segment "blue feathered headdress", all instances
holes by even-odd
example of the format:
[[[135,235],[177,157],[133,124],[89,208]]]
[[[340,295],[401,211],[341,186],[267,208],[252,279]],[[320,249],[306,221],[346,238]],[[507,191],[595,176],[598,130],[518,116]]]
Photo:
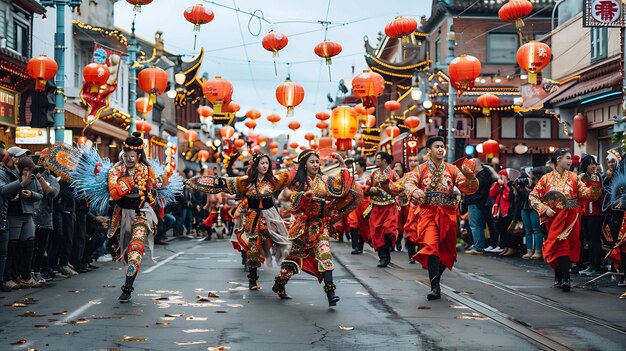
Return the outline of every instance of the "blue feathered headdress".
[[[111,161],[107,158],[102,158],[95,148],[84,147],[80,149],[82,153],[74,171],[70,172],[73,179],[72,184],[76,198],[80,200],[84,200],[89,202],[89,206],[93,213],[101,215],[108,213],[109,200],[108,173],[112,167]]]

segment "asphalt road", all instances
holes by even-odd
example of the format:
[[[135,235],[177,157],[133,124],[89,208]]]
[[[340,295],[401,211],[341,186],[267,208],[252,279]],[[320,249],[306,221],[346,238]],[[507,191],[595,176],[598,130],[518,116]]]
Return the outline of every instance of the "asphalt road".
[[[238,253],[232,250],[229,242],[180,239],[156,248],[157,264],[146,257],[130,304],[117,303],[124,277],[120,262],[99,263],[100,269],[67,279],[54,280],[43,288],[0,293],[0,350],[202,350],[223,346],[232,350],[515,350],[623,350],[626,343],[626,301],[616,298],[620,292],[608,278],[593,288],[575,288],[569,295],[552,288],[552,275],[543,263],[500,258],[460,255],[454,271],[445,273],[443,279],[444,299],[427,302],[427,272],[417,265],[409,265],[405,252],[394,252],[391,267],[383,269],[376,267],[377,259],[371,249],[362,255],[350,255],[349,243],[331,243],[336,260],[335,280],[341,301],[334,307],[329,307],[321,285],[306,273],[295,276],[286,287],[293,300],[279,300],[271,290],[277,267],[265,267],[260,273],[261,291],[249,291]],[[209,297],[210,290],[220,297]]]

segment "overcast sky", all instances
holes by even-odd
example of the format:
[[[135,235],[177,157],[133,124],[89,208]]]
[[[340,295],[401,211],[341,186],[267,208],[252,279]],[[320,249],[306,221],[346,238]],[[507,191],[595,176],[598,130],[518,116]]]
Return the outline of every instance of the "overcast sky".
[[[385,25],[396,16],[412,17],[419,20],[420,16],[430,14],[431,0],[263,0],[215,1],[215,3],[248,12],[261,11],[264,18],[272,24],[252,18],[249,14],[239,12],[200,0],[156,0],[152,4],[142,7],[142,12],[137,16],[136,34],[146,39],[153,40],[155,31],[162,30],[166,49],[175,53],[194,56],[202,46],[206,50],[201,72],[207,72],[211,78],[218,75],[230,81],[234,88],[233,100],[241,105],[241,114],[252,108],[260,110],[264,116],[258,122],[257,132],[271,137],[290,132],[286,125],[294,118],[303,124],[297,134],[302,135],[309,130],[317,131],[315,113],[328,110],[327,92],[335,97],[339,80],[343,78],[347,79],[367,68],[364,58],[363,36],[368,36],[372,45],[377,45],[377,33],[384,30]],[[275,88],[287,78],[289,72],[293,81],[304,86],[305,100],[296,108],[294,117],[285,118],[286,109],[275,100]],[[331,82],[328,76],[328,69],[323,59],[316,56],[313,51],[315,45],[324,40],[324,27],[317,21],[329,21],[327,39],[340,43],[343,48],[341,54],[333,59]],[[276,60],[278,75],[274,75],[273,55],[262,47],[261,40],[272,27],[288,36],[289,43]],[[185,20],[183,13],[186,8],[200,2],[215,13],[214,21],[202,26],[200,32],[193,31],[193,25]],[[120,0],[115,6],[115,26],[130,30],[133,14],[132,5]],[[278,113],[283,119],[274,127],[264,118],[271,113]],[[304,143],[303,137],[297,136],[294,141]],[[196,32],[197,36],[197,51],[193,46]]]

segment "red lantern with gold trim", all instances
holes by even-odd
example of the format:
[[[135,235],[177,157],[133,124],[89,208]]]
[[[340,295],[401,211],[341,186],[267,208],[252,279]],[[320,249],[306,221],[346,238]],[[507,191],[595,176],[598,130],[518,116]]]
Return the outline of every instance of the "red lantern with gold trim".
[[[325,121],[329,119],[330,117],[330,115],[328,113],[324,112],[319,112],[315,115],[316,119],[317,119],[321,121]]]
[[[516,57],[519,66],[523,69],[528,72],[528,83],[536,85],[537,83],[537,74],[546,67],[547,67],[551,60],[551,49],[547,44],[535,41],[530,41],[519,48],[517,52]]]
[[[302,102],[304,98],[304,88],[300,85],[291,81],[292,80],[287,79],[286,81],[278,86],[275,93],[277,101],[283,106],[287,108],[287,112],[286,117],[293,116],[293,112],[294,108]]]
[[[262,44],[263,48],[273,53],[274,58],[275,57],[279,56],[279,51],[288,45],[288,37],[281,33],[277,32],[272,29],[268,34],[264,36],[262,40]]]
[[[278,148],[279,146],[280,145],[276,142],[275,141],[271,141],[269,145],[270,147],[270,149]]]
[[[167,87],[168,81],[168,76],[166,72],[162,69],[157,67],[150,67],[144,69],[139,72],[138,77],[138,84],[140,89],[146,93],[150,94],[150,101],[153,105],[156,101],[156,94],[160,94],[164,93]]]
[[[499,18],[504,21],[511,22],[515,21],[515,25],[518,30],[524,27],[524,23],[523,18],[529,15],[532,11],[533,7],[531,2],[527,0],[510,0],[499,9],[498,14]]]
[[[260,118],[262,113],[257,110],[252,109],[248,111],[247,111],[245,115],[246,117],[251,119],[252,120],[256,120]]]
[[[32,58],[28,61],[27,66],[27,71],[30,76],[36,80],[35,90],[40,91],[44,91],[47,80],[53,78],[56,74],[58,70],[58,66],[55,60],[45,55],[40,55],[42,56]]]
[[[318,128],[321,130],[324,130],[328,128],[329,127],[328,123],[324,121],[321,121],[317,123],[316,126]]]
[[[374,128],[376,125],[376,117],[372,115],[368,115],[365,120],[364,122],[364,126],[367,128]]]
[[[496,95],[488,93],[485,93],[478,97],[477,102],[478,106],[482,107],[482,111],[484,116],[490,116],[491,108],[500,106],[500,100]]]
[[[492,158],[500,152],[500,147],[498,142],[494,140],[490,139],[484,142],[483,143],[483,149],[482,153],[486,155],[487,155],[488,158]]]
[[[392,138],[392,140],[393,140],[400,135],[400,130],[397,126],[393,125],[388,127],[385,129],[386,135]]]
[[[152,125],[146,121],[142,120],[136,123],[136,130],[142,133],[150,133],[150,132],[152,129]]]
[[[184,16],[186,20],[194,25],[193,31],[200,31],[200,25],[206,24],[210,22],[214,19],[214,12],[201,4],[197,4],[187,8],[184,13]]]
[[[228,81],[219,77],[221,76],[216,76],[215,78],[206,82],[203,86],[203,93],[207,100],[213,104],[214,109],[218,109],[221,111],[222,106],[229,104],[232,100],[233,88],[232,84]]]
[[[110,72],[107,66],[103,64],[96,63],[91,63],[84,67],[83,72],[83,77],[86,83],[91,84],[90,93],[96,93],[100,90],[100,86],[106,84],[110,76]]]
[[[375,107],[378,96],[382,95],[385,87],[385,82],[383,77],[379,74],[365,69],[362,73],[353,78],[352,83],[352,90],[354,95],[362,100],[364,108]]]
[[[153,0],[126,0],[129,4],[134,5],[133,10],[133,11],[141,13],[141,6],[147,5],[153,2]]]
[[[418,128],[421,122],[419,118],[415,116],[410,116],[406,118],[404,123],[409,129],[411,133],[414,133]]]
[[[244,125],[249,128],[249,129],[254,130],[255,127],[256,129],[256,125],[257,125],[255,121],[253,120],[249,120],[245,122]]]
[[[315,139],[315,135],[312,133],[306,133],[304,136],[305,140],[309,141],[309,143],[313,140]]]
[[[241,139],[236,139],[234,142],[234,146],[237,148],[241,148],[246,145],[246,144],[245,140]]]
[[[341,53],[342,47],[339,43],[331,41],[326,40],[314,46],[314,51],[317,56],[321,57],[326,59],[326,64],[328,65],[332,64],[332,57],[336,56]]]
[[[205,150],[199,150],[197,154],[198,160],[202,162],[206,162],[209,159],[210,155],[209,151]]]
[[[474,87],[475,79],[481,74],[481,63],[476,57],[468,55],[462,55],[458,57],[455,57],[451,62],[449,66],[450,82],[453,86],[461,94],[466,91],[470,90]]]
[[[146,114],[153,110],[153,105],[151,104],[149,99],[145,97],[141,97],[136,100],[136,108],[137,112],[141,114],[143,118],[146,118]]]
[[[299,144],[296,142],[292,142],[288,145],[293,149],[294,149],[298,148]]]
[[[384,103],[384,108],[390,111],[396,111],[400,109],[401,108],[401,104],[398,101],[394,100],[389,100]]]
[[[574,116],[573,123],[573,136],[574,140],[579,144],[579,146],[585,143],[587,139],[587,131],[588,125],[587,118],[582,114],[579,113]]]
[[[232,101],[227,104],[227,105],[223,107],[223,111],[226,112],[236,113],[240,111],[241,108],[239,104],[233,101]]]
[[[356,111],[351,107],[343,105],[337,107],[332,110],[331,125],[331,131],[335,139],[337,139],[336,144],[337,150],[344,151],[352,148],[352,141],[358,131],[358,119]],[[325,123],[324,121],[319,123]]]
[[[388,37],[397,38],[401,38],[407,36],[411,34],[417,30],[417,23],[416,19],[398,16],[385,26],[385,33]]]

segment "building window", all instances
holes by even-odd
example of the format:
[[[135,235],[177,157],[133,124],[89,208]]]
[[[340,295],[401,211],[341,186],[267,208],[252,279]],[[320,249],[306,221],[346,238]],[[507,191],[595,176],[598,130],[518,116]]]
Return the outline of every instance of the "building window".
[[[13,50],[14,50],[24,57],[30,57],[29,46],[30,48],[29,41],[30,35],[29,30],[29,26],[27,22],[23,22],[16,17],[14,19],[14,29],[15,37]]]
[[[494,63],[511,64],[516,63],[516,55],[519,45],[519,38],[517,34],[490,33],[488,34],[487,47],[487,59],[488,63]]]
[[[506,118],[502,118],[500,119],[501,123],[501,130],[500,128],[502,138],[516,138],[516,131],[517,119],[513,117],[508,117]]]
[[[606,27],[593,27],[590,34],[591,36],[591,60],[592,62],[603,59],[607,57],[607,39],[608,31]]]
[[[476,138],[479,139],[490,139],[491,137],[491,123],[490,118],[488,118],[480,117],[475,119],[476,121],[475,132],[476,130]]]
[[[440,39],[438,39],[435,41],[434,52],[434,60],[435,64],[441,63],[440,62]]]

